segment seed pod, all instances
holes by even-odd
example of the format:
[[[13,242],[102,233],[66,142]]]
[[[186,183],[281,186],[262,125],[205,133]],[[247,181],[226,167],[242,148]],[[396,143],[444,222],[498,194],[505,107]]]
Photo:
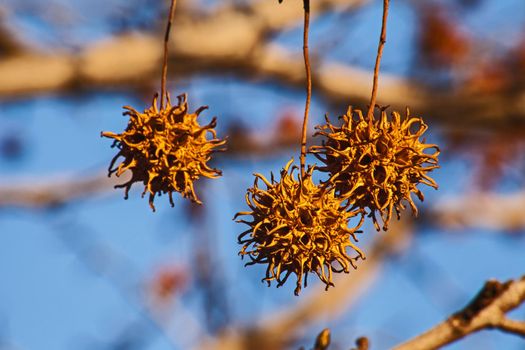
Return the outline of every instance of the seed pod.
[[[168,95],[165,108],[159,110],[157,106],[158,94],[154,97],[152,106],[141,113],[129,106],[125,106],[126,111],[122,114],[129,116],[128,126],[123,133],[102,132],[101,135],[115,140],[113,146],[117,146],[119,151],[109,164],[108,177],[115,173],[117,177],[123,174],[127,169],[132,172],[131,179],[127,182],[114,187],[119,188],[125,188],[125,200],[133,183],[142,182],[145,186],[142,196],[149,192],[149,205],[155,211],[153,203],[155,195],[169,193],[170,204],[174,206],[172,192],[179,192],[182,196],[200,204],[194,189],[194,181],[201,177],[215,178],[221,176],[221,170],[210,168],[207,164],[213,152],[218,151],[217,147],[224,145],[225,141],[217,138],[215,129],[216,123],[216,117],[207,125],[202,126],[196,121],[199,114],[208,107],[201,107],[194,113],[189,113],[185,94],[178,97],[178,105],[172,106]],[[119,157],[124,157],[123,161],[116,167],[115,164]],[[209,133],[213,138],[206,138]]]
[[[350,106],[347,112],[342,118],[342,126],[333,126],[326,116],[326,124],[316,127],[317,131],[315,136],[325,136],[321,146],[312,146],[309,151],[325,164],[317,169],[328,173],[330,177],[326,184],[335,188],[337,195],[353,203],[352,208],[363,209],[372,219],[377,230],[381,228],[376,214],[382,219],[384,231],[388,228],[388,224],[394,209],[399,219],[400,211],[405,209],[404,201],[408,202],[413,212],[417,215],[417,208],[411,196],[413,192],[422,202],[424,197],[422,192],[416,187],[421,183],[437,189],[437,185],[433,179],[428,176],[428,172],[438,167],[439,148],[433,144],[426,144],[424,139],[419,139],[428,128],[421,118],[411,117],[407,108],[406,117],[402,119],[399,113],[394,111],[389,119],[382,109],[380,120],[367,121],[360,110],[353,110]]]

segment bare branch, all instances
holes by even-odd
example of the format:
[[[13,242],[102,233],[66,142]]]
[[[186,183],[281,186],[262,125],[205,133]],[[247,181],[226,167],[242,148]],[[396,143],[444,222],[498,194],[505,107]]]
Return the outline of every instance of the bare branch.
[[[464,308],[454,314],[445,321],[424,333],[394,348],[394,350],[416,350],[437,349],[483,329],[500,329],[523,336],[525,336],[525,332],[523,332],[523,322],[511,321],[506,319],[505,314],[519,306],[525,302],[525,275],[520,279],[503,283],[493,280],[488,281],[472,301]]]
[[[498,230],[518,230],[525,227],[525,217],[522,210],[525,206],[525,191],[521,191],[510,194],[482,193],[473,194],[447,198],[437,201],[423,217],[430,220],[441,227],[452,228],[474,227]]]
[[[108,178],[104,173],[89,177],[75,176],[71,176],[56,178],[49,180],[39,180],[39,182],[29,180],[25,183],[11,184],[4,180],[4,184],[0,186],[0,207],[46,208],[61,205],[78,199],[92,196],[101,193],[108,193],[111,188],[116,184],[122,182],[125,178]]]
[[[303,86],[303,79],[301,57],[282,48],[268,43],[271,34],[299,21],[302,15],[301,10],[291,2],[281,4],[276,10],[274,2],[259,1],[244,8],[226,6],[206,16],[197,16],[182,12],[177,15],[178,28],[170,38],[171,50],[177,54],[168,58],[176,64],[173,74],[179,77],[198,73],[236,74],[242,77],[274,79],[280,83],[299,88]],[[60,52],[49,54],[30,52],[8,56],[0,60],[0,96],[8,97],[76,88],[96,88],[141,86],[154,84],[153,80],[162,61],[162,51],[156,36],[132,33],[101,41],[85,48],[78,53]],[[512,94],[504,92],[488,96],[447,91],[438,92],[406,79],[382,74],[382,89],[379,97],[382,105],[388,104],[402,110],[408,105],[418,114],[423,114],[426,119],[437,118],[448,126],[456,128],[474,123],[478,126],[498,124],[502,126],[515,125],[516,121],[525,120],[525,90],[519,90]],[[317,69],[312,73],[317,93],[331,103],[364,105],[368,102],[373,72],[332,62],[315,62]],[[318,0],[312,6],[312,12],[318,15],[344,5],[351,9],[361,5],[366,1]]]
[[[522,209],[525,205],[525,191],[508,194],[482,193],[456,196],[439,200],[432,206],[423,211],[421,217],[428,222],[439,227],[447,229],[458,229],[468,227],[515,231],[525,228],[525,217]],[[97,194],[110,192],[113,186],[119,183],[125,182],[125,177],[108,179],[103,173],[89,176],[77,174],[64,177],[53,176],[47,179],[39,179],[37,183],[32,179],[14,182],[0,179],[0,207],[43,208],[66,203],[82,198],[88,198]],[[256,155],[264,154],[265,145],[255,144],[238,149],[238,153]],[[286,144],[280,144],[276,141],[270,143],[276,148],[281,149],[290,146]],[[233,154],[227,153],[222,156],[236,156]]]
[[[8,97],[45,92],[65,90],[74,86],[95,88],[100,87],[136,86],[154,83],[152,79],[161,60],[162,54],[155,37],[137,34],[128,34],[102,41],[86,48],[78,56],[66,53],[45,54],[31,53],[13,56],[0,60],[0,96]],[[174,60],[177,76],[188,75],[198,72],[229,74],[234,73],[244,76],[276,79],[285,84],[298,87],[303,85],[303,71],[300,57],[277,45],[258,43],[258,34],[254,31],[245,31],[245,19],[231,18],[232,23],[224,27],[222,21],[190,26],[186,23],[180,23],[181,29],[173,33],[172,42],[178,55]],[[372,79],[371,72],[335,63],[317,64],[320,68],[313,73],[318,91],[332,102],[348,101],[352,99],[365,102],[369,97],[370,83],[361,83]],[[405,101],[418,108],[422,97],[420,88],[403,79],[382,74],[382,101],[404,106]],[[208,35],[209,31],[215,33],[212,40]]]
[[[56,236],[91,273],[106,280],[119,296],[135,310],[146,326],[151,327],[174,348],[187,348],[188,338],[198,337],[204,333],[193,314],[188,311],[183,303],[177,301],[177,313],[168,315],[161,312],[151,302],[142,291],[135,293],[140,274],[132,262],[124,256],[114,251],[111,247],[100,242],[93,238],[89,228],[73,221],[55,224]],[[181,334],[177,329],[173,327],[176,318],[178,323],[185,322],[185,332]],[[71,226],[75,227],[76,232],[83,232],[82,239],[77,235],[71,235]],[[121,271],[126,271],[125,275]]]
[[[525,337],[525,321],[518,321],[509,319],[505,317],[499,321],[495,327],[501,331],[517,335],[523,337]]]
[[[12,55],[0,59],[0,95],[10,96],[62,90],[80,86],[97,87],[101,85],[126,85],[150,82],[162,60],[162,49],[158,44],[157,36],[132,33],[105,40],[85,48],[77,54],[63,51],[47,54],[28,50],[19,54],[15,51]],[[251,52],[273,32],[295,24],[302,16],[302,10],[291,4],[284,4],[277,9],[275,4],[265,1],[257,1],[244,8],[232,5],[227,5],[208,15],[181,12],[176,15],[179,26],[170,39],[171,50],[180,62],[181,66],[177,68],[191,75],[195,70],[212,71],[227,66],[231,69],[243,69],[250,65]],[[311,8],[321,14],[338,7],[352,8],[362,5],[367,0],[319,0]],[[14,34],[5,33],[4,37],[17,38]]]

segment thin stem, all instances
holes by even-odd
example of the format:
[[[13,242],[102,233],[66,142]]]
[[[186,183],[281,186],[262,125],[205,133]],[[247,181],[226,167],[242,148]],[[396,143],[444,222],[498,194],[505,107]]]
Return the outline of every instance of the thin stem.
[[[309,60],[308,37],[309,30],[310,12],[310,0],[303,0],[304,6],[304,20],[303,43],[303,52],[306,74],[306,92],[307,94],[306,99],[304,116],[302,129],[301,144],[300,167],[301,165],[301,178],[304,178],[305,174],[306,141],[307,137],[307,132],[308,118],[311,99],[312,92],[312,88],[311,69]]]
[[[168,50],[169,36],[176,7],[176,0],[172,0],[171,3],[169,13],[168,21],[165,34],[164,41],[164,54],[162,70],[161,85],[160,109],[164,109],[164,104],[165,98],[167,101],[166,86],[167,71],[168,59]]]
[[[367,117],[370,122],[372,121],[373,117],[374,110],[376,102],[378,79],[381,58],[382,56],[384,44],[386,43],[386,28],[388,13],[389,0],[383,0],[383,12],[381,33],[378,48],[374,71],[373,84],[372,91]]]

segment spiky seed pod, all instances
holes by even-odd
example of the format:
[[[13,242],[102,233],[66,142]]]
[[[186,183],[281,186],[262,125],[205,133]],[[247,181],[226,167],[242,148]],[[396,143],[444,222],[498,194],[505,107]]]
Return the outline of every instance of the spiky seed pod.
[[[248,189],[245,200],[252,211],[238,212],[235,217],[242,216],[251,216],[252,221],[242,220],[237,221],[247,224],[250,228],[239,235],[238,240],[243,246],[239,253],[242,257],[247,256],[252,260],[245,265],[268,264],[264,280],[270,285],[272,280],[277,280],[277,287],[282,286],[293,272],[297,277],[295,295],[299,294],[302,284],[306,287],[308,273],[315,273],[327,287],[333,286],[332,272],[349,272],[350,267],[356,268],[355,261],[360,258],[364,259],[364,254],[352,241],[357,241],[356,234],[363,221],[358,210],[347,210],[342,200],[335,196],[334,190],[316,186],[311,179],[314,168],[310,167],[303,179],[295,178],[294,172],[297,168],[291,159],[282,170],[280,180],[276,182],[272,174],[270,182],[261,174],[255,174],[254,186]],[[259,180],[266,184],[266,189],[259,188]],[[357,222],[350,223],[350,219],[355,217]],[[355,257],[348,256],[353,252],[357,253]]]
[[[315,135],[326,137],[321,146],[311,146],[310,151],[326,165],[317,169],[329,173],[328,184],[334,186],[337,194],[353,203],[355,208],[364,209],[372,219],[377,230],[381,228],[376,215],[378,213],[383,223],[383,229],[386,231],[394,209],[399,219],[401,209],[405,209],[404,200],[409,204],[414,214],[417,215],[417,208],[411,196],[413,192],[422,202],[424,197],[422,192],[416,187],[421,183],[437,189],[437,183],[426,174],[438,166],[439,148],[433,144],[426,144],[425,139],[419,140],[428,128],[421,118],[411,117],[408,108],[404,119],[395,110],[389,119],[383,109],[378,121],[375,117],[372,122],[365,120],[361,111],[350,108],[342,118],[342,123],[340,127],[332,125],[326,116],[326,125],[318,126]]]
[[[214,178],[221,176],[221,170],[210,168],[207,164],[213,152],[218,151],[217,147],[224,145],[225,141],[217,138],[215,129],[216,123],[216,117],[207,125],[201,126],[196,119],[207,106],[201,107],[193,113],[188,113],[188,106],[185,94],[177,97],[178,101],[177,105],[172,106],[168,95],[165,108],[159,110],[157,103],[158,94],[154,97],[152,106],[141,113],[126,105],[124,115],[129,116],[129,121],[124,133],[102,132],[101,135],[115,140],[113,146],[119,147],[119,152],[112,160],[108,169],[110,177],[114,172],[117,177],[129,169],[132,173],[131,179],[127,182],[114,187],[119,188],[125,188],[125,200],[133,183],[142,182],[145,186],[142,196],[149,192],[149,203],[153,211],[156,211],[153,202],[156,194],[168,193],[170,204],[174,206],[172,192],[179,192],[182,196],[200,204],[201,203],[194,191],[194,181],[201,177]],[[114,165],[119,157],[124,157],[123,161],[118,166]],[[211,135],[211,139],[207,139],[207,134]]]

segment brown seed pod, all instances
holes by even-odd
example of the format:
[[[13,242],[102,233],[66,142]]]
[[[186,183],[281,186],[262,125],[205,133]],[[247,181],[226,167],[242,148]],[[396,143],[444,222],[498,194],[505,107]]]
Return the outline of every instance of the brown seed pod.
[[[159,110],[157,106],[158,94],[154,97],[152,106],[141,113],[126,105],[124,114],[130,117],[126,130],[119,135],[112,132],[102,132],[101,135],[115,140],[113,145],[118,147],[119,151],[110,163],[108,176],[115,173],[117,177],[127,170],[132,171],[132,178],[127,182],[114,187],[119,188],[125,188],[125,198],[128,199],[128,193],[133,183],[142,182],[145,187],[142,196],[149,192],[149,203],[153,211],[156,211],[153,202],[156,194],[168,193],[170,202],[173,207],[172,192],[179,192],[182,196],[200,204],[201,203],[195,194],[193,182],[200,177],[216,178],[222,174],[220,170],[208,167],[207,163],[210,159],[211,153],[218,151],[216,148],[225,144],[224,140],[217,139],[215,128],[216,124],[216,117],[208,125],[202,126],[197,122],[197,116],[208,107],[201,107],[194,113],[188,113],[188,106],[185,94],[178,97],[178,105],[172,106],[168,95],[165,108]],[[123,161],[118,166],[114,165],[119,157],[124,157]],[[207,139],[208,132],[213,138]]]
[[[372,219],[377,230],[381,229],[375,213],[379,213],[383,223],[383,229],[386,230],[394,208],[398,218],[401,210],[405,209],[404,200],[408,202],[414,214],[417,215],[417,208],[411,197],[412,192],[423,202],[424,196],[416,186],[421,183],[437,189],[435,181],[426,174],[438,166],[439,148],[433,144],[426,144],[425,139],[419,140],[428,127],[421,118],[411,117],[407,108],[406,117],[402,119],[399,113],[394,111],[389,119],[383,109],[380,119],[370,122],[364,118],[362,112],[349,107],[347,113],[341,117],[343,124],[339,127],[332,125],[326,116],[326,125],[317,126],[317,134],[326,138],[321,146],[312,146],[309,151],[326,165],[317,169],[329,173],[330,177],[326,184],[336,189],[336,194],[352,203],[353,207],[365,210]],[[433,152],[425,153],[429,148]]]
[[[309,168],[302,180],[295,178],[294,172],[297,168],[291,159],[281,172],[281,179],[276,182],[272,174],[270,183],[263,175],[255,174],[254,186],[248,189],[245,200],[252,211],[240,212],[234,216],[251,216],[253,221],[237,220],[251,227],[239,235],[238,240],[243,246],[239,254],[244,257],[246,255],[252,260],[245,265],[267,264],[265,281],[270,285],[272,280],[277,280],[277,287],[282,286],[293,272],[297,277],[295,295],[299,295],[303,282],[306,288],[308,273],[315,273],[327,287],[333,286],[332,272],[349,272],[350,267],[356,268],[355,261],[366,256],[352,241],[357,241],[356,235],[364,217],[359,215],[360,210],[348,210],[344,201],[335,196],[334,189],[317,186],[311,180],[313,167]],[[354,226],[349,227],[350,221],[355,216],[357,220]],[[266,189],[259,188],[259,179],[266,185]],[[354,257],[348,256],[353,250],[358,254]]]

